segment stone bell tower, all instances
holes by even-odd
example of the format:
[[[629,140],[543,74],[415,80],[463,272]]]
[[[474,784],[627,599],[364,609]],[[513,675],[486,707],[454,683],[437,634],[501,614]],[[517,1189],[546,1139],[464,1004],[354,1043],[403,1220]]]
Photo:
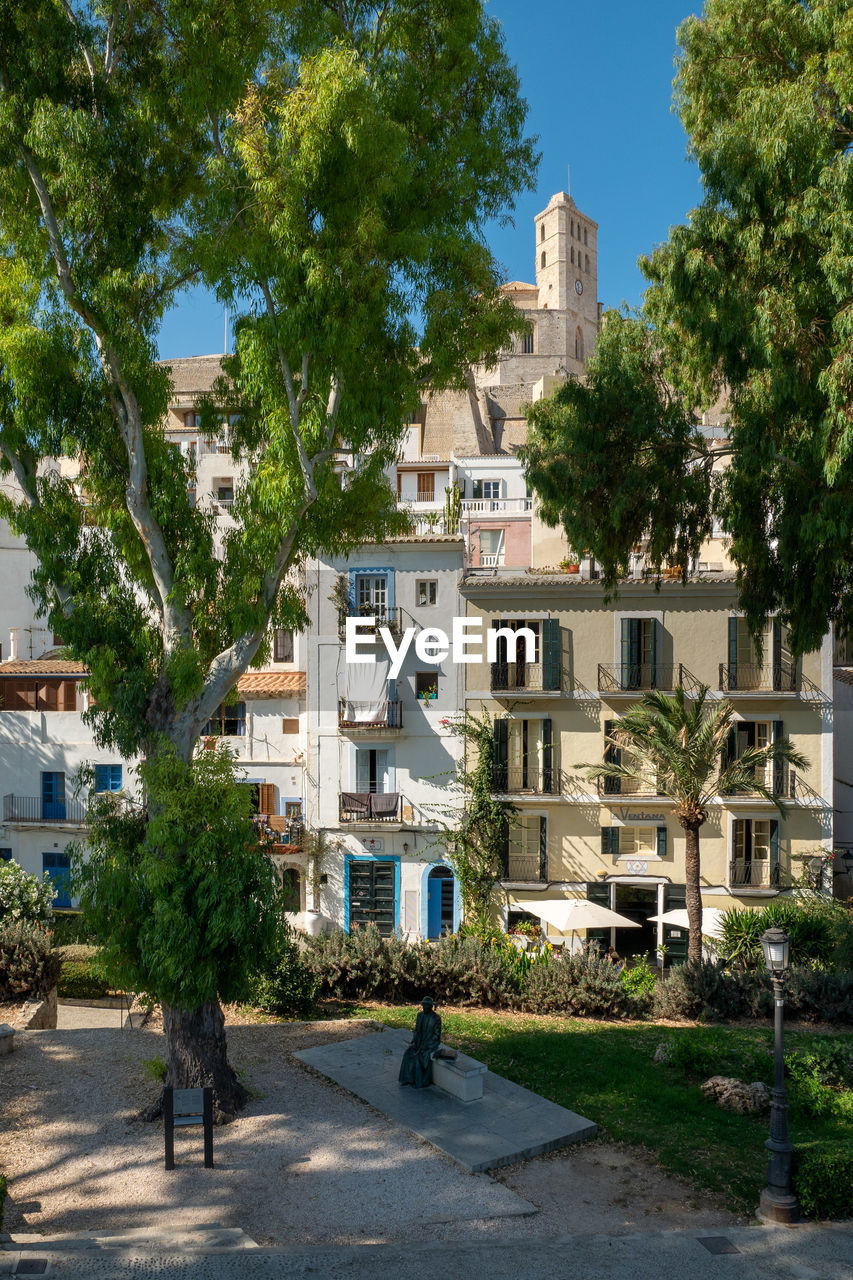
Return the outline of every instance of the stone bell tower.
[[[563,347],[570,371],[582,363],[593,348],[598,327],[597,250],[598,224],[581,212],[567,191],[552,196],[546,208],[535,216],[536,283],[538,291],[538,310],[557,312],[560,317],[554,328],[561,330],[559,346]]]

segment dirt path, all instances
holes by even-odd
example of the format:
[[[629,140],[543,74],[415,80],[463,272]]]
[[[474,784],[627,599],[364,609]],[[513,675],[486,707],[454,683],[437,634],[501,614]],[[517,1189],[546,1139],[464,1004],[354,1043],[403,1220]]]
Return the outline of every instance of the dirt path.
[[[370,1022],[338,1022],[229,1026],[232,1059],[243,1069],[255,1097],[237,1123],[215,1132],[215,1170],[202,1168],[200,1135],[195,1130],[176,1135],[177,1170],[164,1172],[162,1128],[135,1121],[135,1112],[156,1094],[157,1086],[145,1064],[164,1055],[160,1030],[64,1030],[21,1033],[14,1053],[0,1060],[0,1166],[11,1182],[6,1230],[51,1233],[210,1222],[240,1227],[259,1243],[347,1243],[373,1241],[549,1236],[573,1230],[614,1232],[733,1224],[738,1219],[636,1156],[604,1144],[590,1144],[500,1171],[497,1178],[464,1173],[448,1158],[290,1057],[292,1051],[372,1031]]]

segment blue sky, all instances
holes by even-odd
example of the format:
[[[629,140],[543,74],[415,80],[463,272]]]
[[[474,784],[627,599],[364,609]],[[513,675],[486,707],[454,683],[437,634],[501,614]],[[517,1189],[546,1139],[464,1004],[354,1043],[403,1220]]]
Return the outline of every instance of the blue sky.
[[[696,169],[685,160],[685,136],[670,106],[676,26],[700,5],[689,0],[583,0],[488,0],[488,9],[503,25],[509,55],[519,68],[523,93],[529,105],[528,131],[538,135],[542,154],[536,191],[521,198],[514,214],[515,227],[491,227],[488,240],[510,279],[533,279],[533,215],[545,206],[552,193],[566,188],[568,165],[571,169],[571,194],[582,211],[599,223],[599,299],[607,306],[640,303],[643,286],[636,259],[666,237],[670,226],[681,221],[701,197]],[[223,352],[225,315],[221,306],[202,290],[191,290],[165,319],[159,341],[161,358]]]

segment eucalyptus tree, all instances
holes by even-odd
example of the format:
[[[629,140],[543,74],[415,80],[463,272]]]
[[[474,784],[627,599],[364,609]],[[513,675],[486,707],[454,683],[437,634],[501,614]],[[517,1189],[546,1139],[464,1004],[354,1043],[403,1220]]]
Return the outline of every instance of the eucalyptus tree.
[[[640,702],[615,722],[605,741],[610,758],[597,765],[582,765],[590,779],[607,778],[626,779],[639,785],[641,790],[669,797],[674,803],[674,815],[685,834],[685,883],[689,933],[688,960],[701,960],[702,914],[700,882],[700,831],[708,817],[708,805],[716,799],[739,792],[754,794],[773,803],[782,814],[786,813],[776,773],[787,765],[805,770],[807,762],[784,736],[764,747],[746,746],[738,756],[731,748],[731,737],[736,720],[731,701],[707,702],[708,687],[702,686],[689,699],[681,687],[671,696],[656,690],[645,693]]]
[[[169,1052],[167,1084],[214,1080],[220,1112],[233,1113],[243,1094],[227,1063],[220,998],[238,990],[256,929],[263,933],[270,887],[241,837],[239,805],[226,800],[220,773],[194,753],[199,734],[249,665],[265,659],[270,624],[298,626],[305,617],[294,567],[315,551],[337,554],[402,527],[384,473],[423,385],[462,385],[470,361],[494,358],[520,326],[483,237],[485,220],[506,215],[515,193],[531,184],[537,156],[524,131],[525,107],[498,28],[477,0],[348,0],[218,0],[2,0],[0,26],[0,445],[7,482],[2,512],[39,558],[32,593],[73,655],[87,664],[96,739],[143,761],[144,804],[125,816],[101,808],[94,816],[89,901],[116,964],[163,1005]],[[171,373],[154,359],[160,319],[188,281],[205,281],[236,314],[236,348],[212,394],[201,403],[202,431],[217,434],[222,413],[231,415],[230,441],[241,471],[227,530],[191,500],[193,468],[163,436]],[[219,796],[226,859],[210,856],[211,796]],[[343,450],[355,461],[344,487],[335,461]],[[79,476],[51,462],[60,454],[78,459]],[[128,923],[146,915],[145,946]]]
[[[590,546],[613,583],[625,569],[638,530],[650,530],[656,564],[667,557],[686,569],[702,542],[712,501],[731,539],[731,553],[740,571],[741,600],[755,630],[777,608],[788,623],[797,653],[816,648],[831,618],[843,629],[853,628],[853,427],[853,395],[851,391],[853,170],[853,12],[847,0],[706,0],[700,15],[688,18],[679,30],[675,101],[703,186],[703,202],[640,264],[650,283],[640,316],[610,319],[588,394],[562,393],[552,411],[535,406],[530,478],[575,547]],[[729,406],[731,442],[724,446],[705,440],[696,410],[720,399]],[[591,466],[601,482],[593,494],[587,477]],[[563,495],[567,485],[581,499],[578,507]]]

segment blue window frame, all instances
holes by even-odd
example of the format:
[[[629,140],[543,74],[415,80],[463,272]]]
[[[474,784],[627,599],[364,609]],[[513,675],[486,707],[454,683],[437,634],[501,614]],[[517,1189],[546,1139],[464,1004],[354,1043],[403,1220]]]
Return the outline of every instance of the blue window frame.
[[[122,788],[122,764],[96,764],[95,769],[95,792],[119,792]]]
[[[65,776],[64,772],[49,771],[51,772],[42,772],[42,820],[66,820]]]
[[[54,888],[53,907],[58,908],[68,908],[72,906],[70,888],[70,856],[63,852],[42,853],[43,872],[47,874]]]

